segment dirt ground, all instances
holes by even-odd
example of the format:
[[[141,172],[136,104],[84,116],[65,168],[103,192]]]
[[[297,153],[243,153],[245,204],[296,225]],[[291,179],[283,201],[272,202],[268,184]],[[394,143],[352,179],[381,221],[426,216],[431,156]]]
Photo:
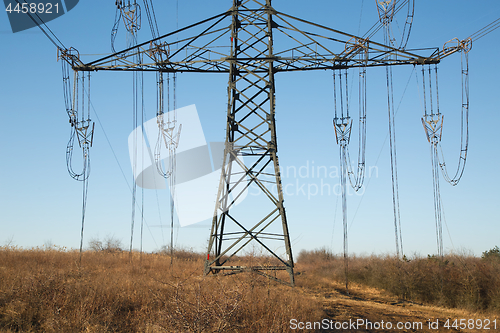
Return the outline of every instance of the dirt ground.
[[[350,284],[348,294],[345,290],[345,286],[333,282],[329,288],[325,286],[314,290],[302,290],[322,303],[325,316],[320,328],[312,327],[314,332],[496,332],[500,332],[500,316],[472,313],[455,309],[449,309],[425,305],[412,302],[399,300],[383,291],[354,284]],[[307,328],[308,323],[304,323],[302,327]],[[291,331],[300,331],[299,328]],[[297,322],[297,328],[301,327]]]

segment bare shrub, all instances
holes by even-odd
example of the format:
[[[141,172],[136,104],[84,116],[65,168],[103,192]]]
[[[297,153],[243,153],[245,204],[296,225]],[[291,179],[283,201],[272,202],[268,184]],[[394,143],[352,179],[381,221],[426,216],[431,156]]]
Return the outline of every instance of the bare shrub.
[[[121,240],[118,239],[111,235],[107,235],[105,239],[101,241],[96,235],[96,237],[92,237],[88,243],[88,246],[90,250],[97,252],[102,252],[100,251],[114,253],[123,251],[122,244]]]
[[[103,251],[104,248],[103,245],[102,241],[97,237],[92,237],[88,243],[88,246],[90,250],[98,252],[99,251]]]
[[[193,249],[177,248],[174,247],[172,252],[170,247],[171,246],[165,245],[164,244],[159,251],[159,253],[170,256],[171,253],[173,253],[173,257],[176,259],[187,260],[198,260],[204,258],[204,255],[201,254],[194,251]]]

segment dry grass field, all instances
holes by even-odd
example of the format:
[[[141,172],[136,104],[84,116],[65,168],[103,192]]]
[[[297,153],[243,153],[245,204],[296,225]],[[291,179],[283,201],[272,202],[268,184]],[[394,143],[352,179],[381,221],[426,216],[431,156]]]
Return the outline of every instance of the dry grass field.
[[[484,259],[464,256],[449,256],[443,263],[432,257],[399,261],[389,257],[372,257],[352,258],[350,265],[350,294],[345,293],[343,285],[343,265],[341,259],[323,250],[300,253],[296,268],[296,288],[290,288],[251,274],[239,274],[228,276],[204,276],[202,272],[204,256],[187,251],[176,251],[173,266],[167,254],[144,254],[105,250],[84,252],[80,266],[78,252],[61,249],[21,249],[4,247],[0,249],[0,332],[291,332],[290,320],[294,319],[298,322],[313,322],[327,319],[335,321],[357,319],[405,321],[418,320],[425,322],[433,318],[497,318],[500,311],[500,261],[496,257]],[[250,256],[247,260],[261,260]]]
[[[0,329],[5,332],[286,332],[290,318],[312,319],[321,317],[321,307],[312,299],[302,294],[297,290],[246,274],[226,276],[202,276],[203,261],[201,255],[186,253],[178,253],[171,268],[170,257],[160,254],[134,254],[131,261],[128,252],[88,251],[83,254],[81,268],[79,264],[79,253],[54,250],[21,250],[4,248],[0,252]]]

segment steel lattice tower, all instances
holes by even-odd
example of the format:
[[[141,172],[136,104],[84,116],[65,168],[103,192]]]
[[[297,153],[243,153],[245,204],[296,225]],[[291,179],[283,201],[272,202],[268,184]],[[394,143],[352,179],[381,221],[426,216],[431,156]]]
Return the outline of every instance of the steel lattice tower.
[[[225,271],[230,274],[251,271],[288,284],[294,285],[293,259],[285,210],[277,150],[277,140],[275,118],[275,74],[285,72],[319,70],[340,70],[384,66],[438,64],[445,56],[464,50],[463,43],[450,44],[442,50],[438,48],[419,50],[427,55],[416,55],[415,51],[371,41],[371,34],[360,37],[282,13],[273,8],[270,0],[233,0],[233,6],[225,12],[89,63],[83,63],[74,49],[60,49],[61,57],[70,64],[75,71],[145,71],[169,73],[187,72],[204,73],[229,73],[226,137],[223,166],[205,265],[205,274]],[[234,204],[252,184],[266,199],[266,205],[260,208],[265,212],[259,218],[236,211]],[[248,266],[232,264],[250,243],[259,245],[270,258],[267,262]],[[286,271],[289,276],[289,283],[269,272]],[[187,34],[197,29],[191,36]],[[141,59],[139,64],[135,59]]]
[[[277,149],[275,118],[275,90],[273,52],[273,26],[271,0],[262,5],[254,1],[234,0],[232,13],[230,66],[229,71],[227,129],[223,168],[209,242],[207,260],[205,264],[205,273],[227,270],[235,272],[250,270],[269,276],[262,271],[270,270],[286,270],[290,277],[290,283],[294,285],[293,260],[285,211]],[[253,183],[270,201],[264,216],[256,222],[251,222],[244,216],[231,215],[231,208],[236,200]],[[253,240],[258,243],[277,259],[277,265],[247,267],[224,265],[228,260]],[[275,238],[285,243],[286,259],[280,257],[263,242],[264,238]],[[266,232],[269,226],[274,223],[281,223],[282,233],[277,234]],[[232,240],[226,240],[227,236],[225,232],[227,224],[235,224],[240,231],[230,233]],[[245,172],[233,173],[232,166],[235,161]],[[270,188],[275,186],[277,196]],[[247,163],[242,162],[241,157],[245,157]],[[259,4],[259,8],[250,8]],[[247,186],[239,186],[244,182]]]

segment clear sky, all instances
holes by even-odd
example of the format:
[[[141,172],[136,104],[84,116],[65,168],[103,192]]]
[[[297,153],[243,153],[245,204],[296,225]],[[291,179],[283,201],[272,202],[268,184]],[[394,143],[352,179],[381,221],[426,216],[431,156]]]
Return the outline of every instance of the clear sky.
[[[34,247],[49,243],[77,249],[80,241],[81,211],[81,183],[72,180],[66,171],[65,152],[70,130],[64,106],[61,67],[56,58],[56,47],[36,28],[12,34],[6,13],[0,13],[0,113],[2,117],[0,136],[0,244],[10,243],[24,247]],[[334,173],[319,177],[311,171],[324,165],[331,171],[340,164],[332,126],[333,107],[331,71],[302,73],[280,73],[276,75],[278,153],[284,172],[285,202],[293,251],[326,247],[337,253],[342,252],[342,227],[340,197],[334,194],[307,193],[307,189],[327,183],[333,186],[341,181]],[[444,209],[444,251],[467,251],[478,255],[500,243],[500,220],[497,212],[500,181],[496,174],[500,162],[498,143],[498,124],[500,120],[499,70],[495,60],[500,51],[500,29],[473,44],[469,57],[470,77],[470,150],[464,176],[458,186],[452,187],[441,178],[442,197]],[[89,186],[85,232],[85,244],[91,238],[112,235],[128,247],[130,237],[131,195],[129,188],[132,177],[127,141],[132,128],[132,74],[100,72],[92,75],[92,102],[103,126],[97,124],[91,156],[92,169]],[[436,244],[430,154],[421,121],[422,110],[416,75],[410,66],[394,68],[395,102],[399,106],[396,122],[402,230],[405,254],[436,254]],[[349,235],[349,251],[358,254],[381,254],[395,252],[389,153],[385,69],[368,69],[367,167],[372,171],[367,177],[362,195],[353,194],[348,197]],[[413,27],[408,48],[442,47],[445,42],[455,37],[464,39],[500,16],[500,3],[496,0],[467,1],[463,0],[417,0]],[[47,24],[66,46],[76,47],[88,62],[110,52],[110,35],[115,13],[114,1],[81,1],[73,10]],[[374,0],[295,1],[275,0],[272,4],[277,10],[353,34],[363,35],[378,19]],[[178,81],[178,107],[196,104],[207,141],[223,141],[225,133],[227,74],[180,74]],[[461,95],[460,58],[458,54],[445,59],[440,66],[440,105],[445,117],[443,145],[447,163],[453,171],[459,156]],[[170,229],[157,226],[169,224],[168,191],[146,190],[144,199],[146,226],[143,240],[145,251],[153,251],[169,243]],[[179,27],[184,26],[224,11],[232,5],[230,0],[204,1],[179,1]],[[207,221],[191,227],[175,228],[176,246],[205,251],[211,223]],[[172,31],[176,28],[175,0],[154,2],[161,34]],[[146,119],[154,118],[156,98],[154,75],[144,75],[149,89],[146,93]],[[145,13],[138,41],[150,39]],[[287,171],[302,168],[311,174],[299,176]],[[356,159],[357,141],[352,140],[351,157]],[[116,40],[122,43],[125,37],[122,28]],[[258,210],[243,203],[238,209]],[[383,36],[379,33],[372,40],[383,42]],[[305,193],[296,190],[297,184],[305,186]],[[421,83],[420,68],[416,68],[418,82]],[[134,247],[139,248],[139,237],[135,237]],[[139,235],[138,222],[134,234]]]

